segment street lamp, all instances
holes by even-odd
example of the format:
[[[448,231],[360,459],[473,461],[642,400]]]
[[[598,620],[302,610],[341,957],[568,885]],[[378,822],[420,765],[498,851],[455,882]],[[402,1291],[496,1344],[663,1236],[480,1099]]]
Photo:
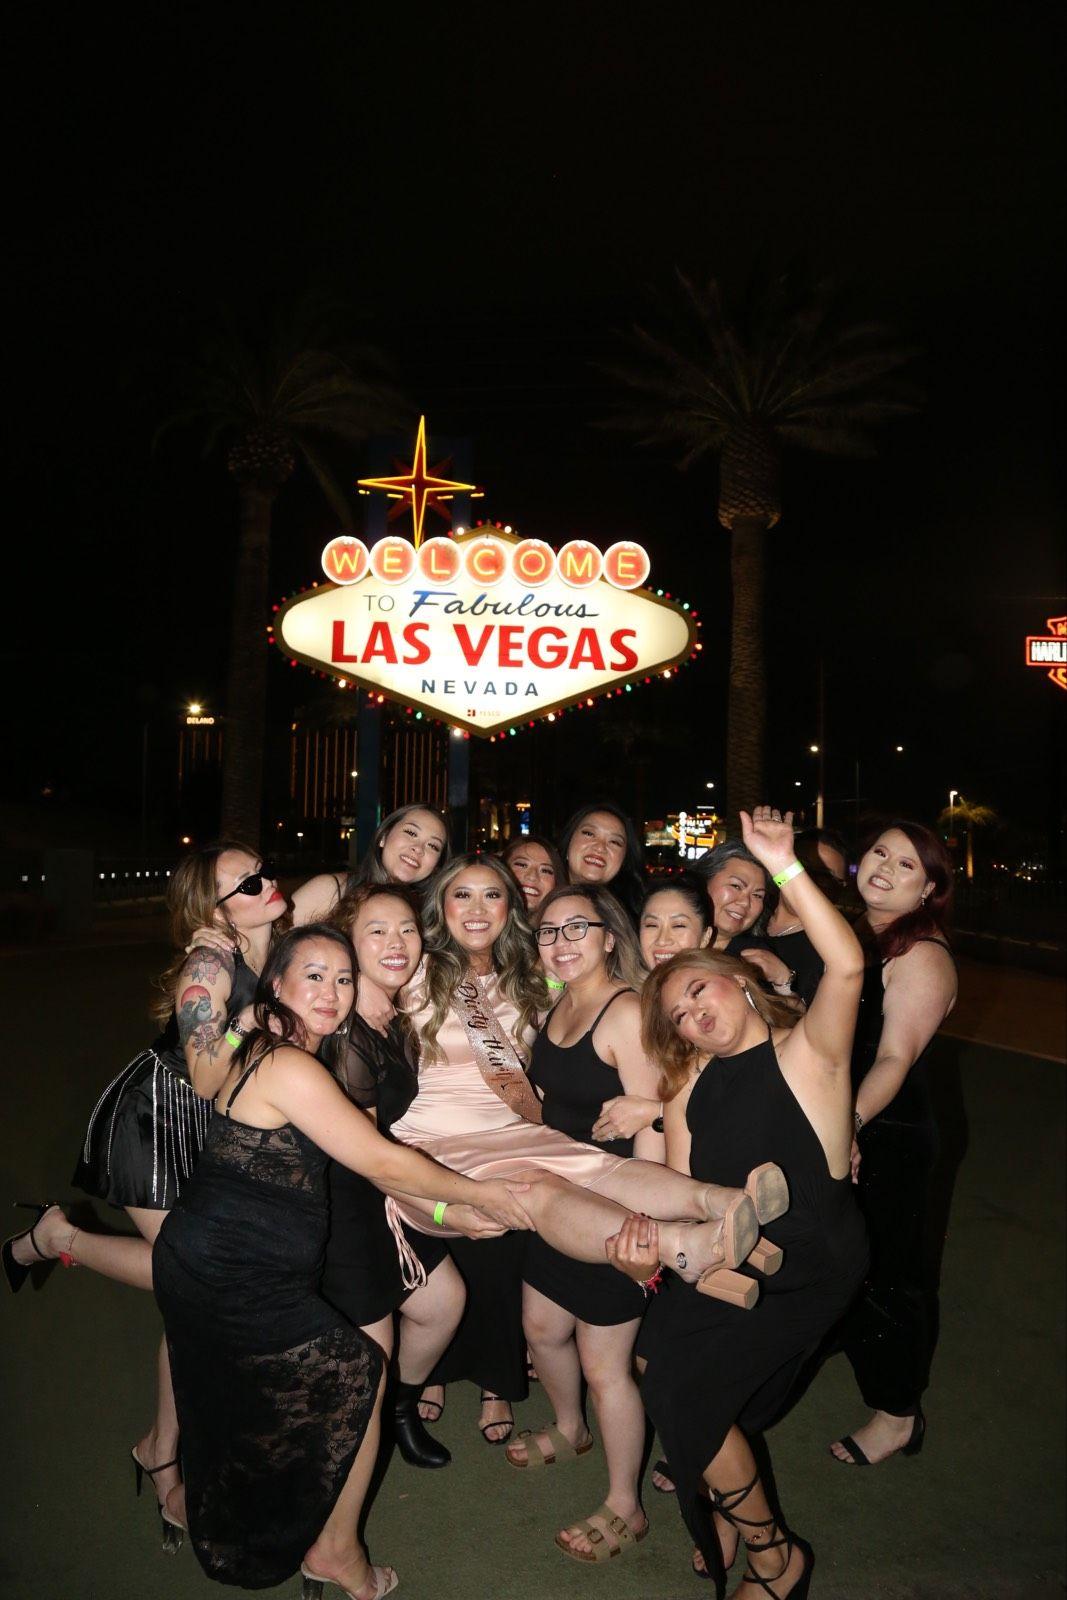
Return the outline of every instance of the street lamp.
[[[961,793],[953,787],[949,792],[949,835],[950,839],[955,840],[955,802]]]

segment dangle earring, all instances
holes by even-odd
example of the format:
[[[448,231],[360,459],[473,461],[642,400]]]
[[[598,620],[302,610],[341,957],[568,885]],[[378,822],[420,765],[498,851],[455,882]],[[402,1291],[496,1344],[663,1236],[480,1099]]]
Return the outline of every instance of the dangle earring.
[[[743,992],[747,1001],[753,1010],[759,1014],[758,1010],[753,999],[750,990],[746,984],[743,989]]]

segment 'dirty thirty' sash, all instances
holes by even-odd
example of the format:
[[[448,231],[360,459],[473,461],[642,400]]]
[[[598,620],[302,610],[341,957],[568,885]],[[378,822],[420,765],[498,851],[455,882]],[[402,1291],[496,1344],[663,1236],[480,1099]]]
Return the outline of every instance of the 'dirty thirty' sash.
[[[477,978],[462,980],[455,991],[454,1008],[465,1028],[474,1054],[475,1061],[485,1081],[497,1096],[526,1121],[538,1124],[542,1122],[541,1104],[533,1087],[530,1083],[514,1046],[503,1031],[492,1009],[487,1005]]]

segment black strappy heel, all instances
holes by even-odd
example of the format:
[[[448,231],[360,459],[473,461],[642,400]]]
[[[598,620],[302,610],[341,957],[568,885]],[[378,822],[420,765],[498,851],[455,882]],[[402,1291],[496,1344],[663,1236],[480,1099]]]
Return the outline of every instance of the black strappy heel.
[[[806,1541],[784,1530],[777,1537],[753,1544],[744,1530],[765,1528],[773,1530],[779,1527],[777,1518],[750,1519],[740,1516],[735,1508],[742,1504],[759,1482],[759,1474],[741,1489],[721,1493],[712,1489],[709,1494],[712,1508],[738,1530],[749,1554],[784,1548],[785,1552],[781,1572],[775,1578],[764,1578],[753,1570],[749,1561],[742,1579],[763,1589],[770,1600],[807,1600],[814,1566],[814,1552]],[[801,1574],[787,1596],[782,1596],[774,1586],[781,1581],[787,1569],[794,1549],[800,1549],[804,1564]],[[716,1537],[718,1568],[716,1575],[717,1591],[720,1597],[725,1586],[725,1573]]]
[[[157,1501],[161,1527],[162,1548],[165,1554],[175,1555],[182,1549],[186,1528],[168,1513],[164,1505]],[[146,1474],[151,1481],[156,1473],[171,1467],[180,1467],[181,1463],[180,1453],[173,1460],[150,1467],[140,1461],[134,1448],[129,1452],[135,1469],[135,1493],[139,1497],[142,1491],[143,1479]]]
[[[34,1230],[47,1211],[59,1203],[50,1201],[45,1203],[27,1202],[15,1202],[15,1207],[35,1212],[34,1221],[30,1228],[11,1236],[2,1243],[2,1265],[11,1293],[18,1293],[29,1276],[35,1290],[40,1289],[58,1262],[59,1257],[46,1257],[40,1250],[35,1239]],[[30,1264],[21,1263],[14,1257],[13,1245],[23,1238],[28,1238],[40,1261]]]

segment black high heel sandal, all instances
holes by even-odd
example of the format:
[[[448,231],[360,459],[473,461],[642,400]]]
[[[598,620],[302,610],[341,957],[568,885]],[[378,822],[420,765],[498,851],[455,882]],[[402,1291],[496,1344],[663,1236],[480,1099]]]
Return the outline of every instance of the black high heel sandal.
[[[14,1202],[15,1208],[30,1210],[36,1213],[33,1223],[30,1228],[11,1236],[4,1241],[1,1249],[3,1270],[11,1292],[17,1294],[29,1276],[35,1290],[39,1290],[58,1262],[59,1257],[46,1257],[40,1250],[35,1239],[34,1230],[47,1211],[59,1204],[51,1201],[45,1203],[25,1202]],[[29,1264],[20,1263],[14,1256],[13,1247],[16,1242],[27,1237],[40,1260]]]
[[[896,1454],[909,1457],[918,1455],[923,1447],[926,1431],[926,1417],[919,1405],[912,1414],[912,1428],[908,1440],[889,1455],[880,1459],[878,1463],[872,1463],[851,1435],[843,1435],[838,1441],[848,1452],[852,1459],[844,1462],[831,1448],[830,1453],[836,1461],[847,1466],[867,1467],[881,1464]]]
[[[165,1505],[157,1501],[157,1508],[160,1518],[162,1546],[163,1552],[174,1556],[182,1549],[186,1528],[167,1512]],[[156,1473],[171,1467],[180,1467],[181,1458],[180,1453],[173,1460],[150,1467],[141,1462],[134,1448],[129,1452],[135,1469],[135,1494],[140,1497],[143,1485],[143,1479],[146,1474],[151,1481]]]
[[[767,1519],[750,1519],[740,1516],[735,1508],[743,1502],[759,1482],[758,1473],[748,1484],[739,1489],[720,1493],[712,1489],[710,1495],[711,1508],[737,1529],[749,1555],[785,1547],[782,1570],[773,1578],[764,1578],[753,1570],[749,1561],[741,1581],[751,1583],[764,1590],[770,1600],[807,1600],[814,1566],[814,1552],[806,1541],[784,1530],[776,1538],[753,1544],[743,1530],[766,1528],[773,1530],[779,1526],[777,1518],[773,1516]],[[785,1597],[774,1586],[783,1580],[794,1549],[800,1549],[804,1563],[800,1576]],[[721,1600],[725,1590],[726,1573],[717,1535],[715,1541],[716,1569],[713,1575],[716,1585],[717,1600]]]

